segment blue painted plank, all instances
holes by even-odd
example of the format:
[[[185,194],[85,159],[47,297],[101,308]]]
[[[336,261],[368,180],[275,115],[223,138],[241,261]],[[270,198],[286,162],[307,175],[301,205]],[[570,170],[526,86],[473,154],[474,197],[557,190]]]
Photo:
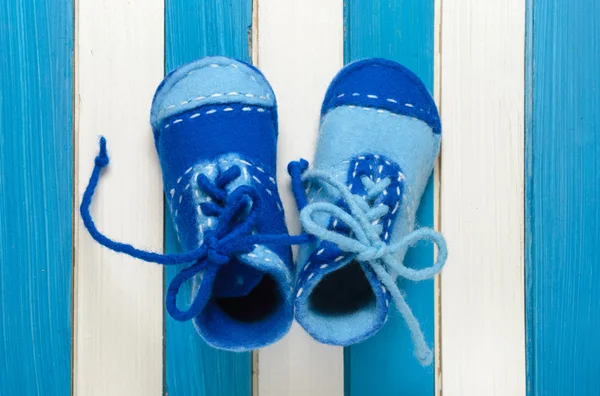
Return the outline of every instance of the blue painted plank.
[[[69,395],[71,386],[71,324],[73,153],[72,148],[72,79],[73,13],[72,0],[28,0],[0,0],[0,395]]]
[[[594,0],[575,1],[563,0],[530,0],[528,6],[527,38],[526,131],[526,262],[528,395],[600,395],[600,269],[600,72],[600,3]]]
[[[206,55],[225,55],[247,61],[251,60],[249,46],[252,15],[252,0],[235,1],[205,0],[166,0],[166,71],[168,72],[181,65]],[[189,322],[183,324],[174,320],[166,314],[166,394],[177,396],[187,395],[202,396],[249,396],[251,392],[251,354],[226,352],[213,349],[203,342]],[[180,249],[168,212],[165,224],[166,240],[166,251],[172,252]],[[179,269],[170,268],[166,270],[166,285]]]
[[[434,47],[434,0],[348,0],[345,4],[345,28],[344,57],[346,63],[366,57],[382,57],[398,61],[412,70],[423,80],[429,90],[433,91]],[[345,396],[361,396],[401,394],[406,395],[432,395],[434,391],[434,367],[422,368],[413,355],[413,347],[408,329],[400,315],[393,309],[387,324],[379,333],[367,341],[345,349]],[[434,297],[433,280],[417,283],[404,282],[399,285],[406,292],[408,301],[422,325],[426,339],[432,346],[434,338]],[[430,179],[417,214],[417,223],[422,226],[433,226],[433,183]],[[414,268],[432,265],[433,261],[433,248],[429,245],[419,245],[408,253],[405,264]]]

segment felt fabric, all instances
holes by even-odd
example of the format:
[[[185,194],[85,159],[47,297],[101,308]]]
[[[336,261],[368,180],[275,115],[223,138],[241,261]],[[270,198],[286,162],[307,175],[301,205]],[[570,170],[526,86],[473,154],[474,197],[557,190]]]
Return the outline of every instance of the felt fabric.
[[[400,272],[413,280],[401,264],[409,244],[400,242],[414,230],[416,211],[440,147],[441,128],[435,103],[420,80],[411,72],[397,63],[380,59],[369,59],[349,64],[335,77],[327,92],[322,108],[320,129],[313,169],[305,175],[308,203],[300,215],[305,231],[321,237],[314,242],[300,247],[297,262],[297,278],[295,308],[297,321],[318,341],[336,345],[350,345],[372,336],[384,325],[389,312],[390,294],[399,305],[403,299],[393,281]],[[413,326],[419,359],[426,365],[432,357],[423,341],[418,339],[420,331],[417,320],[412,321],[405,311],[408,325]],[[356,232],[371,236],[364,241],[346,244],[343,236],[356,237]],[[444,248],[443,239],[422,230],[418,237],[433,239]],[[357,225],[356,216],[369,220],[369,224]],[[380,258],[384,269],[377,272],[378,265]],[[435,271],[441,270],[442,261],[435,265]],[[339,207],[338,211],[331,210],[331,204]],[[351,210],[356,201],[359,208]],[[433,269],[426,274],[433,276]],[[389,245],[396,246],[392,252]]]
[[[348,65],[334,78],[327,91],[321,110],[322,117],[333,108],[347,105],[354,105],[387,110],[393,113],[419,119],[429,125],[435,134],[441,134],[441,126],[438,112],[435,104],[423,83],[414,73],[400,64],[389,60],[378,58],[372,58],[354,62]]]
[[[204,243],[208,232],[218,226],[218,217],[207,204],[225,204],[228,196],[241,186],[252,186],[258,193],[261,203],[253,234],[287,234],[282,206],[277,189],[275,169],[277,134],[277,111],[274,93],[262,74],[252,66],[236,60],[222,57],[208,57],[184,66],[170,73],[156,90],[151,111],[151,122],[161,165],[166,196],[179,240],[184,250],[193,250]],[[202,309],[193,321],[198,332],[210,345],[228,350],[241,351],[262,347],[275,341],[286,333],[293,319],[292,302],[292,262],[290,247],[280,243],[255,244],[253,251],[236,255],[218,269],[212,268],[197,273],[193,278],[193,293],[188,299],[201,301]],[[234,168],[239,168],[239,176],[230,181],[213,195],[199,187],[199,178],[205,178],[208,186],[219,185],[218,177]],[[218,194],[225,194],[222,202],[216,202]]]

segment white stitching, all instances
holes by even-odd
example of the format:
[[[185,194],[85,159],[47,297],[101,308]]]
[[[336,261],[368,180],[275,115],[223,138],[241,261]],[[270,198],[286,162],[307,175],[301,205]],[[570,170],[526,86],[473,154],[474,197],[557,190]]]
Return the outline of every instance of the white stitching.
[[[176,119],[176,120],[172,122],[172,124],[166,124],[164,127],[166,129],[170,127],[173,123],[174,124],[179,123],[185,120],[182,119]],[[208,114],[207,115],[216,113],[219,110],[215,109],[211,109],[204,114]],[[202,114],[198,113],[196,113],[189,117],[189,119],[193,119],[198,117]],[[230,107],[225,108],[221,110],[225,112],[233,111],[234,109]],[[240,110],[245,111],[250,111],[253,109],[250,107],[244,107]],[[259,112],[263,112],[267,111],[265,109],[261,107],[257,107],[257,111]]]
[[[212,98],[226,96],[245,96],[249,98],[256,98],[264,102],[268,102],[270,98],[270,94],[264,95],[257,95],[249,93],[244,93],[246,94],[235,92],[230,92],[228,93],[214,93],[207,96],[199,96],[193,99],[183,101],[178,105],[172,104],[163,109],[159,113],[160,115],[164,114],[168,110],[170,110],[182,106],[186,105],[193,101],[200,101]]]
[[[374,94],[367,94],[366,96],[371,99],[379,99],[379,96]],[[391,103],[398,103],[397,99],[391,98],[386,98],[385,100]],[[356,92],[351,94],[352,96],[356,97],[361,96],[361,94]],[[345,96],[345,93],[340,93],[342,94],[337,95],[337,98],[341,98]],[[405,106],[408,107],[415,107],[410,103],[406,103]],[[419,110],[423,111],[425,110],[421,109]]]

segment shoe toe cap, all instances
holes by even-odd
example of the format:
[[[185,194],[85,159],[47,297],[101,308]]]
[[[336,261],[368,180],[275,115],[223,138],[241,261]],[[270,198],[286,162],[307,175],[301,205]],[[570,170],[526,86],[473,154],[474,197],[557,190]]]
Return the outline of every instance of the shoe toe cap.
[[[159,129],[162,121],[174,115],[207,105],[238,103],[270,108],[276,106],[275,96],[268,82],[258,70],[248,64],[226,57],[207,57],[183,66],[170,73],[158,87],[153,100],[151,112],[151,122],[155,130]]]
[[[331,109],[342,106],[352,106],[382,109],[397,114],[420,119],[429,125],[435,134],[441,132],[440,120],[435,103],[422,81],[413,73],[405,67],[395,62],[383,59],[374,58],[354,62],[342,69],[334,79],[329,88],[322,106],[321,115],[325,115]]]

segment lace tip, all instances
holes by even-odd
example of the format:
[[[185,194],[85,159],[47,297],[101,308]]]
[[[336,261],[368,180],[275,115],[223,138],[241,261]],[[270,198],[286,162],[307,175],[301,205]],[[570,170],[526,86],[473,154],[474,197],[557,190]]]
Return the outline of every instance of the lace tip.
[[[104,136],[100,136],[99,147],[100,145],[99,153],[95,160],[95,164],[101,168],[107,166],[109,162],[109,158],[107,152],[106,144],[106,140]]]
[[[302,158],[297,162],[299,162],[300,168],[302,172],[306,171],[307,170],[309,166],[309,162],[306,160]]]
[[[433,362],[433,358],[434,356],[432,351],[428,349],[424,351],[415,351],[415,356],[421,365],[425,367],[430,366]]]
[[[291,161],[288,165],[287,169],[290,176],[294,176],[295,172],[299,175],[300,175],[305,172],[308,168],[309,164],[307,160],[301,158],[300,160],[296,161]]]

